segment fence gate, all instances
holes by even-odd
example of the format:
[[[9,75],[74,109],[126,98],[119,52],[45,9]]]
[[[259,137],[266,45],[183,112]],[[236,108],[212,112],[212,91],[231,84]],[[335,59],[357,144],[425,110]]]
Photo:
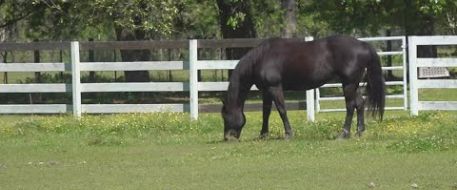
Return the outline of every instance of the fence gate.
[[[457,36],[411,36],[408,38],[409,42],[409,56],[410,88],[410,93],[411,103],[410,109],[412,115],[418,115],[419,110],[457,110],[457,101],[419,101],[419,97],[418,95],[419,89],[427,88],[431,89],[444,88],[457,88],[457,80],[447,79],[418,79],[418,68],[429,67],[457,67],[457,58],[421,58],[417,57],[417,47],[420,46],[447,45],[457,45]]]
[[[383,66],[382,69],[384,71],[393,71],[402,73],[402,79],[393,81],[386,81],[386,86],[401,86],[401,90],[399,92],[388,95],[386,95],[386,99],[399,99],[403,100],[403,106],[386,106],[385,110],[407,110],[408,106],[407,86],[407,82],[406,51],[406,38],[403,36],[393,36],[389,37],[379,37],[359,38],[359,40],[370,42],[397,41],[401,43],[400,49],[395,51],[388,51],[378,52],[379,57],[385,56],[400,55],[402,56],[401,63],[396,63],[395,65],[395,60],[391,62],[396,66]],[[345,96],[327,96],[323,97],[321,94],[321,89],[330,88],[342,88],[341,83],[335,83],[333,84],[326,84],[321,87],[316,89],[316,105],[315,107],[317,112],[325,112],[346,111],[345,107],[341,108],[330,108],[322,109],[320,104],[324,102],[337,101],[343,101]],[[363,82],[359,85],[362,86]]]

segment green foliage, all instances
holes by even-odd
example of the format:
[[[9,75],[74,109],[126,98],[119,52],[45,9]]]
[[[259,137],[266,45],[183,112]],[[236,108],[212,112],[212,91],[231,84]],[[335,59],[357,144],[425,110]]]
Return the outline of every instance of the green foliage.
[[[2,25],[9,21],[20,26],[22,31],[24,31],[27,39],[54,40],[60,40],[81,39],[93,38],[99,40],[116,39],[116,30],[123,29],[131,32],[140,31],[146,34],[146,39],[171,38],[185,38],[189,36],[213,37],[217,35],[218,30],[217,21],[217,11],[213,2],[207,1],[201,1],[188,0],[182,1],[130,0],[126,1],[114,0],[92,0],[70,1],[56,1],[34,0],[31,2],[6,1],[5,3],[0,3],[0,10],[5,10],[0,13],[0,18],[5,19],[5,23],[0,23]]]
[[[322,28],[326,33],[331,32],[363,36],[372,35],[377,35],[379,31],[385,29],[401,31],[401,34],[419,34],[448,33],[449,28],[455,28],[455,26],[449,25],[449,21],[455,20],[454,13],[457,7],[455,1],[439,0],[403,1],[381,0],[370,0],[366,1],[350,0],[332,0],[326,1],[312,0],[307,6],[303,6],[300,15],[311,14],[314,21],[318,23],[323,22]],[[432,31],[434,28],[439,28],[443,30]]]
[[[177,16],[174,22],[173,31],[173,36],[176,36],[176,38],[214,38],[220,37],[220,29],[218,16],[219,14],[216,5],[214,1],[205,1],[185,0],[180,1],[176,1],[177,3],[176,7],[178,8]]]
[[[263,1],[243,0],[225,0],[226,5],[233,6],[229,9],[227,23],[220,23],[221,10],[218,8],[217,1],[185,0],[181,1],[131,0],[126,1],[116,0],[48,1],[44,0],[22,1],[5,0],[0,3],[0,27],[7,25],[14,25],[18,27],[19,40],[35,39],[46,40],[64,40],[93,38],[99,40],[113,40],[119,34],[119,30],[144,33],[146,37],[139,39],[202,38],[219,38],[221,34],[221,25],[226,25],[233,29],[237,28],[247,19],[252,20],[257,36],[261,38],[280,36],[282,29],[285,25],[283,18],[284,12],[280,1],[270,0]],[[297,30],[298,38],[311,35],[317,37],[326,36],[334,33],[361,36],[378,35],[384,30],[391,30],[396,34],[457,34],[457,2],[448,0],[431,0],[409,1],[377,0],[360,1],[356,0],[296,0],[297,8]],[[241,9],[240,6],[247,6],[249,9]]]
[[[258,37],[261,38],[276,37],[280,36],[282,28],[284,27],[283,16],[284,10],[282,9],[280,1],[272,0],[266,0],[264,1],[252,1],[252,11],[253,19]]]
[[[115,0],[97,0],[93,2],[89,0],[89,6],[93,7],[95,12],[103,15],[96,16],[103,19],[104,22],[107,17],[112,17],[115,27],[138,29],[147,32],[151,31],[163,35],[170,35],[172,32],[173,21],[177,14],[177,9],[175,4],[172,0],[162,1],[148,0],[150,1],[138,0],[125,1]]]

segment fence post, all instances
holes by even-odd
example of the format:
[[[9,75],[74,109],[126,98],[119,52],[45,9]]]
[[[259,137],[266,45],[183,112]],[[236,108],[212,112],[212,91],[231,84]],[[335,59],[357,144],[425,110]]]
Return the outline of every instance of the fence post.
[[[409,65],[410,87],[410,114],[414,116],[418,116],[418,90],[416,86],[417,82],[417,67],[416,63],[417,55],[417,46],[415,42],[415,36],[411,36],[407,38],[409,39],[408,40]]]
[[[189,41],[189,78],[190,104],[190,116],[192,120],[197,120],[198,118],[198,67],[197,69],[198,53],[197,40],[193,39]]]
[[[307,117],[308,121],[314,122],[315,120],[315,113],[314,100],[315,102],[314,95],[314,89],[311,89],[306,91],[306,107]]]
[[[79,42],[77,41],[72,41],[71,44],[71,59],[72,79],[72,85],[73,113],[76,118],[80,118],[82,113],[81,106],[81,94],[80,73],[80,65],[79,46]]]
[[[407,47],[406,38],[404,35],[402,38],[402,47],[403,67],[403,89],[404,99],[403,97],[404,103],[404,110],[407,110],[408,108],[408,95],[407,78],[408,74],[407,67],[408,69],[407,60],[407,51],[406,53]]]
[[[315,91],[315,109],[316,113],[319,113],[320,111],[320,92],[319,88],[316,88]]]
[[[306,91],[306,107],[307,117],[308,121],[313,122],[315,121],[315,89],[311,89]],[[307,36],[306,38],[305,36],[305,41],[312,41],[315,39],[311,36]]]

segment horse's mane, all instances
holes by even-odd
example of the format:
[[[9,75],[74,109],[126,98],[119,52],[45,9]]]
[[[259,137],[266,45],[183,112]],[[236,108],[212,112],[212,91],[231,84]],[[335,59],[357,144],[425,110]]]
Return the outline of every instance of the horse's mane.
[[[261,57],[263,57],[264,51],[270,47],[271,41],[276,39],[270,39],[264,41],[256,47],[252,49],[246,54],[242,57],[230,76],[229,82],[229,86],[227,91],[227,95],[224,101],[224,105],[228,104],[231,106],[241,106],[246,98],[247,93],[250,89],[250,87],[254,84],[246,83],[248,81],[253,81],[249,78],[253,76],[252,72],[254,68],[253,68],[258,62]]]

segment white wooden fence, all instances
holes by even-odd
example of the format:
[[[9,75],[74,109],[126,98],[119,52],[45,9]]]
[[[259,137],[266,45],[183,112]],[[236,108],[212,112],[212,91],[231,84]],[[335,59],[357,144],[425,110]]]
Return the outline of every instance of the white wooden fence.
[[[0,64],[0,72],[45,72],[54,71],[59,72],[70,71],[72,75],[72,84],[59,83],[55,84],[0,84],[0,93],[72,93],[72,105],[60,104],[36,104],[0,105],[0,114],[33,113],[63,113],[72,112],[77,117],[81,117],[81,113],[110,113],[133,112],[153,112],[164,111],[181,112],[190,111],[191,119],[198,119],[198,93],[206,91],[226,91],[229,82],[202,82],[197,80],[198,70],[223,69],[233,69],[239,60],[199,60],[197,54],[199,44],[197,40],[189,40],[189,61],[153,61],[131,62],[80,62],[79,50],[80,46],[78,42],[71,42],[71,63],[16,63]],[[452,45],[457,44],[457,36],[431,36],[421,37],[413,36],[409,38],[410,86],[410,107],[412,115],[417,115],[419,110],[441,109],[448,110],[457,110],[457,102],[430,102],[418,101],[418,88],[457,88],[457,80],[418,80],[417,75],[417,67],[457,67],[457,58],[416,58],[417,45]],[[134,71],[137,70],[189,70],[189,82],[174,82],[96,83],[81,83],[79,74],[83,71]],[[189,92],[190,96],[189,104],[81,104],[81,93],[100,92],[170,92]],[[402,51],[379,52],[380,56],[389,55],[403,55],[403,61],[402,66],[383,67],[383,70],[403,70],[403,81],[388,81],[386,85],[402,85],[403,89],[402,94],[390,95],[386,98],[403,98],[404,107],[391,107],[386,109],[407,109],[408,104],[406,78],[406,50],[405,37],[378,37],[374,38],[364,38],[360,40],[373,41],[397,40],[402,42]],[[335,100],[342,100],[344,97],[320,97],[319,89],[306,91],[307,98],[306,103],[308,120],[314,121],[314,111],[342,111],[345,109],[326,110],[320,109],[320,101]],[[321,88],[340,87],[340,84],[326,84]],[[254,86],[251,90],[257,90]]]
[[[410,110],[412,115],[418,115],[419,110],[457,110],[457,101],[419,101],[419,89],[428,88],[432,89],[443,88],[457,88],[457,80],[445,79],[418,79],[418,68],[425,67],[457,67],[457,58],[421,58],[417,57],[417,46],[446,45],[457,45],[457,36],[411,36],[408,38],[409,44],[409,61],[410,83],[410,99],[411,103]]]
[[[0,93],[63,93],[71,91],[72,85],[62,84],[0,84]],[[0,113],[10,113],[14,114],[19,113],[64,113],[72,110],[64,104],[30,104],[28,105],[0,105]],[[11,63],[7,64],[0,64],[0,72],[31,72],[58,71],[62,72],[69,69],[64,63]]]
[[[182,70],[187,69],[183,61],[155,61],[133,62],[80,62],[79,49],[79,42],[71,42],[70,48],[71,60],[71,64],[59,63],[16,63],[0,64],[0,72],[37,72],[56,71],[60,72],[69,71],[72,73],[72,84],[0,84],[0,93],[72,93],[72,105],[60,104],[33,104],[11,105],[0,105],[0,113],[60,113],[73,112],[75,117],[81,117],[81,113],[111,113],[134,112],[157,112],[162,111],[183,112],[187,110],[188,105],[184,104],[81,104],[81,94],[92,92],[155,92],[188,91],[189,87],[188,83],[180,82],[151,82],[119,83],[80,83],[80,71],[125,71],[148,70]]]

